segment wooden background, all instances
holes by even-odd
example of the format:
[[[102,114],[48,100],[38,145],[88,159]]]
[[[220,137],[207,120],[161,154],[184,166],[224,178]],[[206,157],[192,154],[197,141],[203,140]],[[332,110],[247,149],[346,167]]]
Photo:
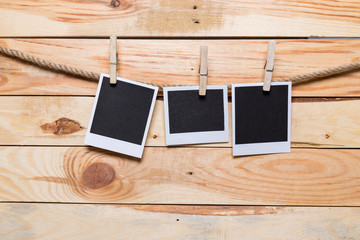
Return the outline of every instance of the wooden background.
[[[165,147],[162,97],[158,98],[142,161],[121,155],[85,146],[83,143],[96,88],[96,83],[49,71],[0,55],[0,239],[263,239],[286,240],[305,239],[360,240],[360,71],[299,85],[293,86],[292,123],[292,153],[240,157],[232,158],[231,143],[175,147]],[[56,62],[100,73],[109,71],[109,33],[118,33],[119,76],[140,81],[176,84],[198,84],[199,46],[203,44],[209,45],[209,84],[262,82],[268,39],[277,39],[274,80],[360,60],[360,2],[355,0],[325,0],[317,1],[267,0],[257,1],[185,0],[181,1],[163,0],[46,0],[1,0],[0,5],[0,44]]]

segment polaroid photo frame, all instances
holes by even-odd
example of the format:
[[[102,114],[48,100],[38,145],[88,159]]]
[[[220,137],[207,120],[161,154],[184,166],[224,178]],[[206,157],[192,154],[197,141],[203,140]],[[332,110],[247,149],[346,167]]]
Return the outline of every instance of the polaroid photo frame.
[[[215,85],[213,86],[207,86],[206,96],[199,96],[199,86],[173,87],[166,87],[163,89],[164,101],[165,125],[166,141],[166,145],[173,145],[196,144],[206,143],[227,142],[229,141],[228,118],[228,102],[227,85]]]
[[[264,154],[275,153],[290,152],[291,139],[291,82],[272,82],[270,92],[263,92],[263,83],[235,84],[232,85],[232,121],[233,129],[232,133],[233,137],[233,156]]]
[[[158,87],[156,87],[130,80],[118,77],[116,85],[110,84],[110,76],[106,74],[101,74],[99,81],[91,115],[84,143],[88,145],[120,153],[138,158],[142,157],[143,152],[158,92]]]

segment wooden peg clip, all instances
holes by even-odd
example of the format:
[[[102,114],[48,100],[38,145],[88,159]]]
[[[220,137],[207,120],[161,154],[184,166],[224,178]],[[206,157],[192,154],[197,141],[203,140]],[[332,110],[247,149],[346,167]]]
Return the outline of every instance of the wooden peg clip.
[[[118,62],[117,45],[117,37],[115,34],[111,34],[110,37],[110,84],[116,84],[117,78],[117,70]]]
[[[208,71],[207,61],[208,55],[208,47],[203,45],[201,46],[200,47],[200,65],[199,70],[200,78],[199,95],[201,96],[205,96],[206,94],[207,81]]]
[[[263,91],[270,91],[272,76],[272,75],[274,68],[274,62],[276,45],[276,41],[272,40],[270,42],[269,40],[267,59],[265,65],[265,74],[264,78]]]

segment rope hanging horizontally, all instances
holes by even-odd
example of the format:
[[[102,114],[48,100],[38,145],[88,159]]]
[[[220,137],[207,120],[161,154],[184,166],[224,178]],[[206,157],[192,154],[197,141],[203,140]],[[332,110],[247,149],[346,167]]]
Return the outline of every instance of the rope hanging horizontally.
[[[50,70],[64,73],[83,78],[91,80],[98,81],[100,76],[100,74],[93,72],[80,69],[62,64],[59,64],[34,56],[12,49],[0,45],[0,53],[1,53],[10,57],[16,58]],[[332,76],[337,74],[344,73],[360,69],[360,61],[350,63],[310,73],[297,75],[297,76],[280,79],[274,81],[278,82],[282,82],[289,81],[295,84],[303,82],[322,78]],[[156,83],[142,82],[144,83],[162,88],[162,87],[173,86],[182,86],[184,85],[164,84]],[[228,87],[231,88],[231,84],[228,84]]]

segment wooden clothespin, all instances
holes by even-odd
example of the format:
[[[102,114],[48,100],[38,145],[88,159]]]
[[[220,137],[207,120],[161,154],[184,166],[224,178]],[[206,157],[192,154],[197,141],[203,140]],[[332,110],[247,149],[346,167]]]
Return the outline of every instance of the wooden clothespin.
[[[274,62],[276,45],[276,41],[272,40],[270,42],[269,40],[267,59],[265,65],[265,74],[264,78],[263,91],[270,91],[271,82],[272,78],[272,74],[274,69]]]
[[[208,47],[203,45],[201,45],[200,48],[200,65],[199,70],[200,78],[199,95],[201,96],[205,96],[206,94],[207,81],[208,71],[207,61],[208,55]]]
[[[110,37],[110,84],[116,84],[117,80],[117,70],[118,62],[117,45],[117,37],[115,34],[111,34]]]

